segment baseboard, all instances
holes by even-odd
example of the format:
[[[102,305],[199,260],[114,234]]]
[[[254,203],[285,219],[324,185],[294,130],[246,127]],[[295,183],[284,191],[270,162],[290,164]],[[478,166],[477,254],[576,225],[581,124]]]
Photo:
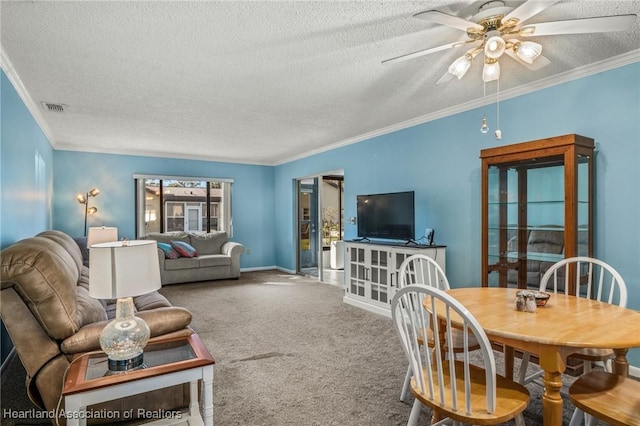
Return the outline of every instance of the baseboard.
[[[286,273],[295,275],[297,271],[293,270],[287,269],[273,265],[271,266],[257,267],[241,268],[240,271],[243,272],[261,271],[272,270],[277,270]]]
[[[241,273],[242,272],[246,272],[261,271],[278,269],[275,265],[273,266],[254,267],[244,268],[240,268]]]
[[[639,379],[640,379],[640,367],[630,366],[629,369],[629,376]]]
[[[343,302],[350,305],[381,315],[391,318],[391,313],[390,309],[386,309],[376,306],[370,304],[347,296],[343,296]]]

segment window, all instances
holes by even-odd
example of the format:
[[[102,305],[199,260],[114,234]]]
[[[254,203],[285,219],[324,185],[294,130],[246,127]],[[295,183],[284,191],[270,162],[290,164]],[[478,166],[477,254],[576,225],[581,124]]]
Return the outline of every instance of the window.
[[[232,237],[231,194],[232,180],[228,179],[177,177],[138,175],[134,175],[136,186],[136,233],[138,238],[150,233],[180,231],[199,232],[208,232],[223,231]]]

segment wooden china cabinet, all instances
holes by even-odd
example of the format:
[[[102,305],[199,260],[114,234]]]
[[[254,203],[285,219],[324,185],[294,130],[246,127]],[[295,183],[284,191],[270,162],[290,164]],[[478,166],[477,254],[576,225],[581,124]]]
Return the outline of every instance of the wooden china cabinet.
[[[481,150],[480,156],[482,163],[482,286],[537,288],[541,277],[549,266],[563,258],[581,255],[593,257],[594,167],[594,139],[574,134],[554,137]],[[575,271],[570,271],[569,277],[570,293],[575,292]]]

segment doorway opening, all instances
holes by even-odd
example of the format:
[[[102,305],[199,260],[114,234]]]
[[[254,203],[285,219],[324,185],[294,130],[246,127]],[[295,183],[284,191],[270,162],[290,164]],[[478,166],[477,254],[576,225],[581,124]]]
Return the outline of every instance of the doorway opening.
[[[342,286],[344,282],[344,246],[343,242],[344,232],[344,176],[342,171],[296,179],[296,216],[297,250],[296,272],[300,274],[317,277],[320,281]]]

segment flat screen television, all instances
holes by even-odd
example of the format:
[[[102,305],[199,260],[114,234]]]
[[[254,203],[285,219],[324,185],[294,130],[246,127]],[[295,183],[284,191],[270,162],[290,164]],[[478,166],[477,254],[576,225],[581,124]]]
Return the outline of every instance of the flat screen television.
[[[372,238],[402,240],[413,240],[415,236],[415,226],[414,191],[365,195],[357,195],[357,219],[358,237],[368,239]]]

